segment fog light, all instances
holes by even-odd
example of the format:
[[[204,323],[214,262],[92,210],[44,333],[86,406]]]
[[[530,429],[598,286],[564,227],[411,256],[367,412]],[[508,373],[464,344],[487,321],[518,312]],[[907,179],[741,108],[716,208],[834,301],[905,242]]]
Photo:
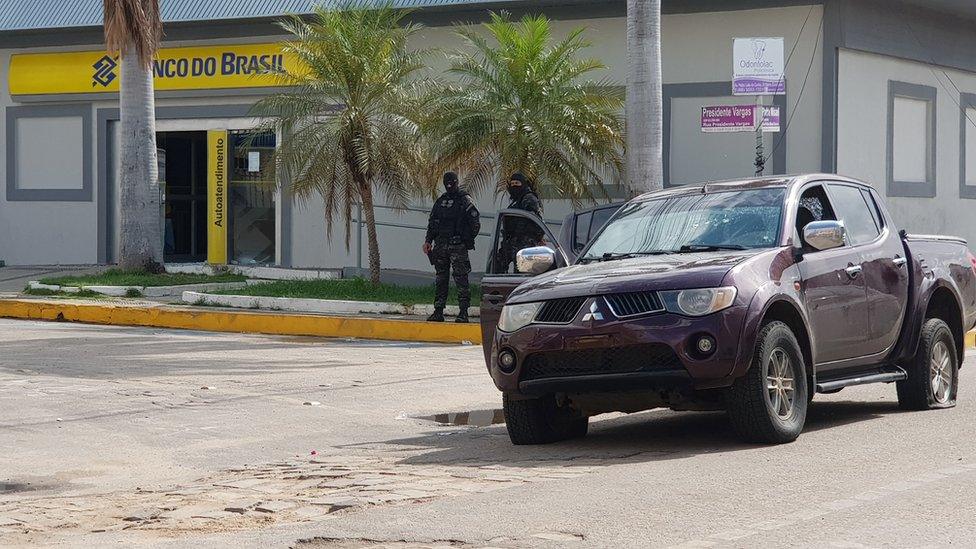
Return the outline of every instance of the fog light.
[[[501,369],[506,372],[510,372],[514,371],[516,363],[516,357],[513,352],[507,350],[503,350],[499,355],[498,361]]]
[[[709,355],[715,350],[716,342],[711,336],[705,335],[699,338],[697,342],[697,350],[703,355]]]

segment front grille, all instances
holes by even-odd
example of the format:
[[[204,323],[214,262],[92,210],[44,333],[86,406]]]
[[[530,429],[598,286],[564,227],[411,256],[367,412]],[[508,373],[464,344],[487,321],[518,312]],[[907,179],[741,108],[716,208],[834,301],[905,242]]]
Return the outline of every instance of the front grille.
[[[585,298],[564,298],[545,302],[540,310],[535,317],[534,321],[538,323],[561,324],[569,323],[573,320],[585,301]]]
[[[682,367],[679,359],[668,345],[661,344],[644,344],[609,348],[589,349],[535,353],[527,357],[522,370],[521,381],[533,380],[557,377],[563,377],[675,369]]]
[[[623,318],[658,312],[664,309],[656,293],[652,292],[635,292],[633,293],[614,294],[605,296],[605,300],[613,313],[616,317]]]

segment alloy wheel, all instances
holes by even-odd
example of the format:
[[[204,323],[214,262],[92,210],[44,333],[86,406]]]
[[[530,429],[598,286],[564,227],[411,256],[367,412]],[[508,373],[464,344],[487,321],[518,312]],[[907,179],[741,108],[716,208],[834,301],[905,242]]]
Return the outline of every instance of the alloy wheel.
[[[938,403],[943,404],[948,401],[951,392],[952,378],[951,355],[945,342],[940,340],[933,346],[930,361],[930,381],[933,397]]]
[[[795,385],[793,365],[789,356],[782,348],[778,347],[772,351],[766,364],[767,391],[766,396],[769,407],[780,419],[788,419],[793,412],[795,396]]]

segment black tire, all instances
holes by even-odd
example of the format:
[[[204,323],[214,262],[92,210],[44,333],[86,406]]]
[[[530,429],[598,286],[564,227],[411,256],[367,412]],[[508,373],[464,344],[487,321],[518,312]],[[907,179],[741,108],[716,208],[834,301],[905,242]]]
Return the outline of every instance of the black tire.
[[[925,410],[955,407],[958,381],[959,360],[953,335],[948,325],[941,319],[934,318],[926,320],[922,327],[918,349],[916,354],[905,368],[909,378],[897,382],[897,391],[899,407],[905,410]],[[935,379],[933,363],[941,362],[939,356],[944,356],[947,362],[941,371],[948,375],[940,375],[940,379],[948,380],[948,387],[937,394],[933,385]]]
[[[757,347],[753,362],[746,375],[736,381],[728,392],[728,414],[733,428],[740,437],[749,442],[772,443],[786,443],[794,441],[803,430],[809,402],[806,369],[801,349],[793,332],[785,323],[775,321],[767,324],[762,328],[757,340]],[[767,374],[771,368],[777,368],[776,363],[786,373],[792,375],[793,386],[792,404],[787,398],[785,406],[780,403],[782,392],[776,391],[774,396],[769,393]],[[774,378],[785,378],[789,375],[776,376],[774,371]]]
[[[588,417],[582,417],[570,408],[558,406],[556,400],[553,396],[527,400],[511,398],[506,393],[503,397],[503,406],[507,429],[512,443],[516,445],[525,445],[546,444],[571,439],[584,437],[588,430]]]

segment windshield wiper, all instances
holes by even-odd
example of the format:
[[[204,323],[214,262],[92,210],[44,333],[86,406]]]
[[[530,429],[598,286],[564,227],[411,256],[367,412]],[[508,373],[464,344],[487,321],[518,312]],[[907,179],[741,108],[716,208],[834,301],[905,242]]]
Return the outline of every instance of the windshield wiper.
[[[580,262],[591,262],[589,261],[605,262],[617,260],[626,259],[643,256],[649,256],[670,254],[675,252],[669,250],[652,250],[654,251],[638,252],[614,253],[605,253],[601,256],[588,256],[581,258]]]
[[[678,253],[684,253],[705,252],[716,251],[733,250],[737,251],[745,250],[749,249],[740,245],[724,245],[720,244],[716,245],[706,244],[687,244],[681,246],[677,252]]]

